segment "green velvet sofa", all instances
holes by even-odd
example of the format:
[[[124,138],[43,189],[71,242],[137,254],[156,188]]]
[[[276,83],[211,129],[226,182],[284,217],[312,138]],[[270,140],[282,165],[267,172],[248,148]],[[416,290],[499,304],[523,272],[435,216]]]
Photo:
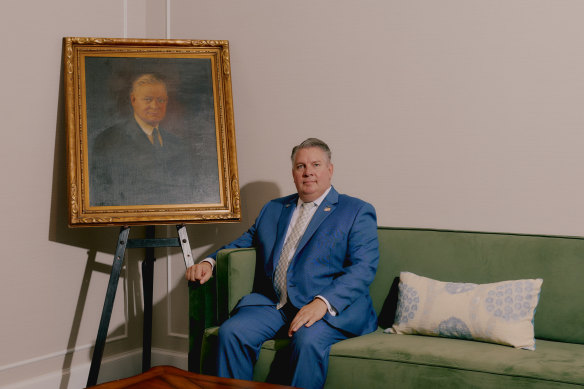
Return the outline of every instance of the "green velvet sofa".
[[[379,329],[374,333],[342,341],[332,347],[326,388],[503,388],[571,388],[584,386],[584,238],[379,227],[380,256],[377,275],[370,289],[374,304],[379,316]],[[401,270],[443,281],[481,283],[531,278],[543,278],[543,283],[534,321],[537,350],[529,351],[491,343],[428,336],[387,334],[382,331],[393,324],[397,302],[398,280]],[[251,248],[222,251],[218,257],[216,278],[202,286],[190,285],[190,339],[189,370],[214,374],[217,326],[226,319],[238,300],[252,288],[256,252]],[[287,339],[278,339],[265,342],[254,371],[254,380],[279,383],[286,372]]]

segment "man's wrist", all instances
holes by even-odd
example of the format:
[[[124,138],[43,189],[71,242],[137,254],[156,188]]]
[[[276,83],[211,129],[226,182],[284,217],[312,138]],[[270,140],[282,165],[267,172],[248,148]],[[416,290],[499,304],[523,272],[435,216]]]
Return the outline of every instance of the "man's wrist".
[[[204,259],[200,262],[206,262],[210,264],[212,268],[212,270],[214,270],[216,262],[213,258],[209,257],[208,257]]]
[[[325,297],[318,295],[314,298],[317,299],[318,299],[322,301],[326,304],[328,313],[332,316],[336,316],[338,313],[335,308],[331,306],[331,305]]]

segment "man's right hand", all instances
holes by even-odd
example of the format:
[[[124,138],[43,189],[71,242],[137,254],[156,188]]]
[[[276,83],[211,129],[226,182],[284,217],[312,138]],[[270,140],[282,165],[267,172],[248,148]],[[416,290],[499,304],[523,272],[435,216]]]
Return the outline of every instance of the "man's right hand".
[[[199,281],[201,285],[206,282],[211,278],[213,270],[212,265],[208,262],[204,261],[187,268],[185,276],[188,281]]]

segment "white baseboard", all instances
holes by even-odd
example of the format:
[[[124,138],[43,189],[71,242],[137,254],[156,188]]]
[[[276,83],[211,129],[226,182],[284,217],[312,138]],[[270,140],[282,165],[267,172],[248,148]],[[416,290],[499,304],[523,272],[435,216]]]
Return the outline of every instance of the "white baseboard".
[[[152,366],[160,366],[164,365],[173,366],[184,370],[188,370],[188,354],[185,352],[179,352],[171,350],[152,348],[152,357],[151,361]],[[140,362],[141,360],[141,349],[140,351]]]
[[[73,367],[67,371],[58,371],[29,379],[3,387],[3,389],[76,389],[85,388],[90,368],[90,363],[79,365]],[[111,357],[103,359],[100,369],[98,383],[111,381],[136,375],[141,373],[142,363],[142,349],[137,349]],[[188,356],[184,353],[180,353],[175,351],[152,348],[152,366],[167,365],[174,366],[182,369],[187,370],[188,366]]]

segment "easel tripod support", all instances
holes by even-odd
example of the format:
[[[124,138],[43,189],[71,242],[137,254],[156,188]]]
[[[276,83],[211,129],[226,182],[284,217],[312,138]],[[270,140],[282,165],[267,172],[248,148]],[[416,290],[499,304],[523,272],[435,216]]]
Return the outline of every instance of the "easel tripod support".
[[[114,302],[126,248],[146,248],[146,257],[142,265],[142,271],[144,294],[144,323],[143,356],[142,371],[150,369],[152,324],[152,301],[154,249],[160,247],[181,247],[186,267],[194,265],[191,249],[185,224],[176,226],[179,238],[155,238],[155,231],[154,226],[146,226],[146,239],[129,239],[130,226],[123,226],[120,231],[102,313],[87,383],[87,387],[96,385],[106,340]]]

